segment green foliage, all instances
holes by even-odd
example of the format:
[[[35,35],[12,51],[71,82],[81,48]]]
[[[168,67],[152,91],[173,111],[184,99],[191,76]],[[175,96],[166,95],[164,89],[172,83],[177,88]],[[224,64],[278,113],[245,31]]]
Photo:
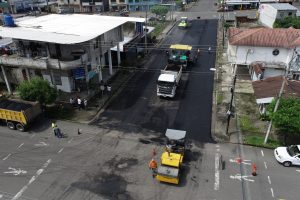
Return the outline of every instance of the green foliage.
[[[293,27],[297,29],[300,29],[300,17],[297,17],[289,16],[282,19],[277,19],[274,24],[273,27],[276,28],[286,28]]]
[[[252,124],[248,116],[243,116],[240,118],[240,122],[242,131],[249,132],[259,132],[259,129]]]
[[[282,143],[278,141],[273,139],[269,139],[267,144],[264,144],[264,137],[262,136],[257,136],[249,135],[245,135],[243,141],[244,139],[244,144],[246,144],[256,146],[271,148],[275,148],[279,146],[280,146],[284,145]]]
[[[159,17],[165,16],[168,12],[168,8],[165,6],[157,5],[152,7],[151,8],[151,12],[155,14],[157,16],[161,16]]]
[[[51,87],[49,83],[45,80],[42,79],[38,77],[39,78],[34,78],[29,81],[25,81],[20,84],[17,89],[18,92],[23,100],[34,101],[39,101],[41,105],[53,103],[57,97],[57,91],[55,88]]]
[[[286,136],[289,135],[300,135],[300,99],[292,98],[281,98],[279,106],[276,113],[273,112],[276,103],[275,99],[268,107],[268,110],[270,119],[273,120],[274,125],[280,132],[285,134]]]

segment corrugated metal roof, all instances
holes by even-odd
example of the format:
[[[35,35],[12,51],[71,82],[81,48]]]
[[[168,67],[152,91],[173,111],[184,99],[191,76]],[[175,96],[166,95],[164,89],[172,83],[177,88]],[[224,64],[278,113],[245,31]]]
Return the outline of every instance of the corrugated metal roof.
[[[248,46],[271,47],[275,47],[292,48],[298,46],[300,46],[300,29],[288,28],[289,29],[281,28],[273,28],[275,29],[267,28],[259,28],[247,29],[229,28],[228,36],[229,38],[229,43],[232,45]]]
[[[278,10],[298,10],[297,8],[288,3],[270,3],[272,4],[267,4]]]
[[[85,42],[90,40],[123,24],[127,22],[145,22],[145,18],[120,17],[93,15],[74,14],[62,15],[56,14],[47,15],[36,17],[27,17],[14,20],[17,26],[18,27],[0,27],[0,36],[4,37],[8,37],[18,39],[38,41],[54,43],[65,44],[73,44]]]

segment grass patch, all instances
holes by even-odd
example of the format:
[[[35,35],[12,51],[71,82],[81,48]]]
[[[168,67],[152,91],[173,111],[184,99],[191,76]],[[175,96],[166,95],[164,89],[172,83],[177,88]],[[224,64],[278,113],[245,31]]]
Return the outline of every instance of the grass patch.
[[[217,105],[220,105],[222,103],[223,99],[223,93],[219,92],[218,94],[217,92]]]
[[[280,146],[284,145],[279,141],[272,139],[268,139],[268,140],[267,144],[264,144],[264,137],[262,136],[257,136],[249,135],[245,135],[243,141],[244,139],[244,144],[246,144],[255,146],[271,148],[275,148],[279,146]]]
[[[252,124],[249,118],[247,117],[249,116],[243,116],[239,118],[241,127],[241,130],[245,132],[257,132],[255,133],[259,132],[259,128],[256,127],[252,125]]]
[[[162,32],[169,24],[171,22],[165,21],[157,21],[154,25],[155,28],[152,34],[154,36],[157,38]]]
[[[52,119],[71,119],[74,115],[74,108],[70,108],[59,105],[54,106],[48,107],[47,107],[45,111],[46,116]]]

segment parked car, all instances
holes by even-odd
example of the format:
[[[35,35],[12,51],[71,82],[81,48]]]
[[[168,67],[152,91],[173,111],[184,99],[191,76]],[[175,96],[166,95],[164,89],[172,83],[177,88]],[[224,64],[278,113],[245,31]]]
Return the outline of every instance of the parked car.
[[[129,17],[129,14],[127,13],[122,13],[124,12],[120,13],[120,16],[127,17]]]
[[[274,155],[277,161],[282,164],[286,167],[288,167],[294,165],[299,165],[300,167],[300,145],[290,145],[292,146],[284,147],[279,147],[274,150]]]

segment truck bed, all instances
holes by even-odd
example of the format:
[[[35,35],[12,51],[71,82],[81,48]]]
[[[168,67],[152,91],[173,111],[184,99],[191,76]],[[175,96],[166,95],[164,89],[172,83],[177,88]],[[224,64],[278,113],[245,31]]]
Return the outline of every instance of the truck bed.
[[[182,67],[180,65],[172,64],[167,64],[164,70],[167,71],[174,71],[179,72],[180,71]]]
[[[0,119],[12,121],[19,122],[23,124],[27,124],[29,123],[41,113],[40,103],[36,102],[32,102],[20,100],[8,99],[1,99],[0,102]]]

